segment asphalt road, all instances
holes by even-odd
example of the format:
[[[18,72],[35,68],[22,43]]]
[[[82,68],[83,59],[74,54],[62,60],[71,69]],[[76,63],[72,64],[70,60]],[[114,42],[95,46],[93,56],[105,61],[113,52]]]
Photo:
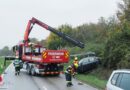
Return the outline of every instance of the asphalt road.
[[[79,85],[79,83],[78,85],[79,81],[75,79],[73,79],[73,84],[75,84],[71,87],[66,87],[66,83],[64,75],[56,76],[29,76],[26,72],[25,70],[22,70],[19,76],[15,76],[14,73],[14,69],[13,65],[10,65],[8,69],[4,72],[7,74],[4,74],[4,82],[3,86],[0,86],[0,90],[99,90],[97,89],[92,87],[86,84]]]

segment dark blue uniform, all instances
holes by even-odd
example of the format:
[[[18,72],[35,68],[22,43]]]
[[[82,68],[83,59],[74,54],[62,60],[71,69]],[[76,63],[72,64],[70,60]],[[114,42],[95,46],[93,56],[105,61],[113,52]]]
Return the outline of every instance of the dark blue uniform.
[[[65,72],[65,77],[67,82],[67,86],[69,86],[73,85],[72,82],[72,68],[70,67],[68,67]]]
[[[15,68],[15,74],[16,76],[18,74],[19,76],[20,70],[22,68],[22,64],[21,60],[15,59],[13,63]]]

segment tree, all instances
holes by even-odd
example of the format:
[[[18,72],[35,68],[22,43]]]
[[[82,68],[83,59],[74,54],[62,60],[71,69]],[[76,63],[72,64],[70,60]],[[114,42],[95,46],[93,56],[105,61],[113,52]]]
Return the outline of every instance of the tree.
[[[30,38],[29,40],[33,43],[38,43],[39,42],[37,38]]]
[[[130,54],[130,46],[129,48],[130,44],[129,42],[130,38],[130,34],[126,33],[118,33],[110,39],[108,41],[106,44],[105,48],[104,57],[105,61],[104,59],[104,66],[110,68],[114,69],[121,68],[129,68],[130,63],[128,63],[130,60],[130,56],[129,58]]]
[[[120,23],[126,23],[126,22],[130,23],[130,0],[123,0],[121,1],[123,2],[118,4],[119,9],[117,13],[117,15],[118,19],[122,22]]]
[[[121,25],[120,28],[115,28],[116,33],[115,31],[113,35],[112,33],[112,36],[109,38],[107,43],[106,44],[104,54],[104,66],[106,66],[106,67],[115,69],[120,68],[129,68],[130,66],[130,41],[129,43],[130,37],[130,0],[122,0],[123,2],[118,4],[119,8],[119,9],[117,13],[117,16],[120,21],[121,22],[117,24]]]
[[[65,40],[53,33],[50,33],[49,37],[46,39],[47,43],[47,47],[50,49],[58,49],[62,48],[66,46],[71,46],[71,44],[67,41]],[[62,26],[58,27],[57,31],[61,31],[60,32],[64,33],[64,35],[69,35],[69,36],[73,35],[72,32],[72,27],[68,25],[60,25]]]
[[[42,40],[39,42],[43,47],[47,47],[47,41],[46,40]]]
[[[13,52],[8,48],[10,47],[7,46],[3,47],[0,51],[0,56],[8,56],[13,55]]]

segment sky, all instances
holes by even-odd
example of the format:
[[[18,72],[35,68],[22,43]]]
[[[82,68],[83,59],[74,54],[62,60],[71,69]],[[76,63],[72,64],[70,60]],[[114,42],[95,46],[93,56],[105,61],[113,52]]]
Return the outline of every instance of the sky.
[[[52,27],[57,27],[63,24],[69,24],[75,27],[82,24],[92,22],[97,22],[100,17],[104,17],[107,18],[115,14],[118,8],[117,7],[117,3],[121,0],[0,0],[0,49],[6,46],[12,47],[12,46],[17,44],[20,40],[23,40],[24,36],[25,29],[28,22],[32,17],[34,17],[38,19]],[[36,25],[35,25],[30,35],[30,37],[33,37],[39,39],[39,40],[44,39],[48,36],[50,32]]]

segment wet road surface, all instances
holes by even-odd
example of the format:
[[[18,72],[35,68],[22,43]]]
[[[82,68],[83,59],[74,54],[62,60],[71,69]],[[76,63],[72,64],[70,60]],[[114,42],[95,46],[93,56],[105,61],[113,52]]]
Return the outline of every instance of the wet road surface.
[[[85,84],[81,85],[77,84],[80,82],[78,80],[74,79],[73,80],[73,84],[75,84],[71,87],[66,87],[66,83],[64,75],[56,76],[29,76],[26,72],[25,70],[22,70],[19,76],[15,76],[14,72],[14,68],[13,65],[10,65],[6,71],[5,70],[4,78],[4,82],[3,86],[0,86],[0,90],[99,90],[95,88],[94,88],[89,85]]]

